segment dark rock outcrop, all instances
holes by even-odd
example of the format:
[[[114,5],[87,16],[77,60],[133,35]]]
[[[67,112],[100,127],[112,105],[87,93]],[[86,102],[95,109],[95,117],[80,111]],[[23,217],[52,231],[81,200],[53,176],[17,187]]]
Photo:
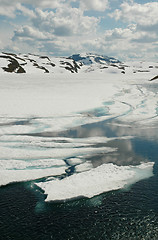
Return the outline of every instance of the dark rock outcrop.
[[[4,58],[8,60],[10,62],[7,67],[2,67],[2,68],[4,71],[12,73],[12,72],[21,73],[25,73],[26,71],[24,69],[19,63],[16,59],[10,56],[0,56],[0,58]]]
[[[66,70],[68,70],[72,72],[72,73],[76,72],[77,74],[78,70],[79,68],[80,70],[80,66],[73,60],[72,64],[68,62],[62,61],[60,61],[60,62]]]
[[[149,80],[150,81],[152,81],[158,79],[158,75]]]

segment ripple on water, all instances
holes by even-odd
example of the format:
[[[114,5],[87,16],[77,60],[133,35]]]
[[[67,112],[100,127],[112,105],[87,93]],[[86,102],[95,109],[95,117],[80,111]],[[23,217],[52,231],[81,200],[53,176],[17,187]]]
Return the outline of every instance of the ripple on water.
[[[147,240],[152,239],[158,239],[158,203],[157,175],[147,180],[142,181],[136,184],[128,191],[121,191],[106,193],[92,199],[83,199],[70,202],[56,203],[43,203],[43,196],[38,189],[31,191],[29,185],[31,183],[12,184],[0,189],[0,223],[1,240],[14,239],[18,240],[22,239],[26,240],[31,239],[43,240],[48,239],[59,239],[63,240],[74,239],[104,239],[108,240],[113,239],[129,239],[133,240],[138,239],[143,239]]]

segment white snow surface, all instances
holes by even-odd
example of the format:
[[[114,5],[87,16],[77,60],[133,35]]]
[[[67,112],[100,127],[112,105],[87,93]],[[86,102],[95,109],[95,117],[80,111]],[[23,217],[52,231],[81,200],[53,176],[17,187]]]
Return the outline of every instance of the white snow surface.
[[[136,76],[135,80],[128,75],[126,76],[119,74],[114,75],[110,74],[90,74],[78,74],[70,76],[58,74],[52,77],[52,75],[44,75],[44,78],[39,75],[34,75],[28,74],[24,75],[6,74],[0,79],[1,88],[0,89],[0,114],[2,122],[14,119],[31,119],[31,125],[17,126],[18,125],[11,126],[7,125],[0,129],[0,133],[24,133],[29,131],[36,132],[39,130],[50,131],[57,131],[65,129],[68,129],[73,126],[78,126],[82,124],[101,121],[105,119],[109,119],[113,117],[117,117],[123,121],[149,121],[156,116],[157,100],[157,96],[152,92],[147,91],[143,86],[139,86],[145,79]],[[99,111],[100,109],[104,112],[108,111],[109,114],[104,114],[99,117],[96,116],[94,111]],[[111,106],[105,103],[111,101]]]

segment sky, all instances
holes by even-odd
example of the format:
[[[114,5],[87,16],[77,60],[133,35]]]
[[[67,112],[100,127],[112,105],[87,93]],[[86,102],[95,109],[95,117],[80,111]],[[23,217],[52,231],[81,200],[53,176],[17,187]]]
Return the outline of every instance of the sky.
[[[79,53],[95,53],[108,56],[115,57],[121,60],[144,60],[158,61],[158,1],[146,0],[17,0],[0,0],[0,51],[6,52],[23,53],[29,53],[45,55],[60,56],[68,56]]]

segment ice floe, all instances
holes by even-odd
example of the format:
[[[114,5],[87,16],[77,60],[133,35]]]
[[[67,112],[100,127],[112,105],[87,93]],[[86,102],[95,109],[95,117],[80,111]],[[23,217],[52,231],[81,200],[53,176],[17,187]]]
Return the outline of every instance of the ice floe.
[[[123,188],[129,184],[131,184],[143,179],[153,176],[153,164],[155,164],[151,162],[149,163],[143,163],[137,166],[117,166],[113,164],[104,164],[94,169],[84,172],[72,175],[72,176],[65,178],[61,180],[58,179],[47,182],[39,183],[36,184],[41,188],[42,188],[47,196],[46,201],[55,201],[66,200],[80,197],[84,197],[91,198],[102,193]]]
[[[4,147],[0,147],[0,153],[1,151],[0,159],[15,159],[19,160],[24,159],[33,159],[50,158],[52,155],[54,159],[55,158],[67,158],[71,156],[78,156],[82,155],[83,156],[88,154],[105,153],[116,151],[116,149],[114,148],[106,147],[94,148],[96,147],[72,148],[60,148],[62,149],[54,148],[49,148],[42,151],[40,150],[42,149],[23,148],[11,148],[13,147],[8,148]]]
[[[29,161],[23,160],[0,160],[0,170],[4,170],[11,169],[9,170],[17,169],[17,170],[29,168],[35,168],[42,169],[50,167],[53,167],[66,166],[65,162],[61,159],[40,159],[36,160]]]
[[[14,182],[19,182],[33,180],[49,176],[55,176],[60,175],[64,173],[65,173],[65,167],[61,167],[59,168],[55,168],[39,169],[21,170],[0,170],[0,186],[1,186]]]

